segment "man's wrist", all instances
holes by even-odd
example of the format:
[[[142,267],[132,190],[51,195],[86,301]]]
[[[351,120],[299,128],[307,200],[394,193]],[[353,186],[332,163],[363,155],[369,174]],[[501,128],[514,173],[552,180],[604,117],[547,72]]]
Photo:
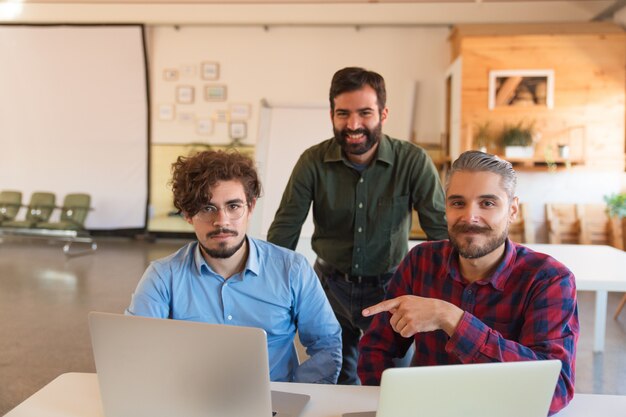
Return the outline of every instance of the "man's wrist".
[[[464,311],[453,304],[447,302],[443,302],[443,307],[440,318],[440,328],[446,332],[450,337],[454,334],[463,316]]]

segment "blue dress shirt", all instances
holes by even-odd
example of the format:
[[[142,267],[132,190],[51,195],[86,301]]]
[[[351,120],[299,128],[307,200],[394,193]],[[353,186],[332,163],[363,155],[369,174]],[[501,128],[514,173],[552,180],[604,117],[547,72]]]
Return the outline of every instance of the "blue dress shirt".
[[[335,383],[341,367],[341,330],[318,279],[314,271],[304,256],[264,241],[247,237],[249,252],[244,271],[226,279],[214,272],[203,259],[198,242],[189,243],[170,256],[151,262],[138,285],[125,314],[262,328],[267,334],[270,374],[270,380],[316,383]],[[293,342],[296,331],[310,358],[300,365]]]

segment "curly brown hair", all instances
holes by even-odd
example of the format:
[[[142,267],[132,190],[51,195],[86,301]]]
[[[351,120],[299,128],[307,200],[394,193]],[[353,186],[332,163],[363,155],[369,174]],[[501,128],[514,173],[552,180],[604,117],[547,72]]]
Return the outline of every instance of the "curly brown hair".
[[[211,190],[219,181],[239,180],[243,186],[248,205],[261,196],[261,185],[252,159],[237,152],[213,151],[204,151],[191,156],[179,156],[172,166],[172,178],[169,183],[174,195],[174,204],[177,209],[188,217],[193,216],[210,202],[212,195]]]

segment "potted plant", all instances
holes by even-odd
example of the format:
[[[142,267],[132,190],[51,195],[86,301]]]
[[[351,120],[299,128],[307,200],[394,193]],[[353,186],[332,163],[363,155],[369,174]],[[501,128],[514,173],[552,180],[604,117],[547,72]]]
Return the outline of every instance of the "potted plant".
[[[473,139],[474,145],[476,149],[482,152],[487,152],[488,145],[490,144],[492,140],[491,136],[490,127],[490,121],[485,121],[487,122],[481,123],[476,125],[476,133]]]
[[[532,158],[534,155],[534,149],[533,138],[535,133],[534,124],[533,122],[525,123],[521,121],[513,125],[505,125],[502,133],[501,140],[503,146],[505,150],[505,156],[508,158]]]

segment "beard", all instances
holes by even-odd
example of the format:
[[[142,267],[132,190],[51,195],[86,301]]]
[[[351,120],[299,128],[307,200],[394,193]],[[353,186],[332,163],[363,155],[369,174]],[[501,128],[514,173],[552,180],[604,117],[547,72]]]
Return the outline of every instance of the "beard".
[[[454,249],[456,249],[460,256],[467,259],[475,259],[480,258],[492,252],[502,245],[506,241],[508,234],[508,225],[500,235],[495,235],[493,229],[488,226],[483,226],[471,225],[464,223],[460,224],[456,223],[449,232],[450,241]],[[458,234],[468,232],[484,234],[489,238],[482,246],[474,242],[474,237],[470,237],[458,238]]]
[[[354,130],[346,128],[340,130],[333,128],[335,139],[342,149],[347,154],[362,155],[368,151],[379,142],[382,136],[382,124],[380,121],[372,131],[364,127]],[[348,143],[346,137],[351,134],[363,134],[365,137],[365,142],[361,143]]]
[[[245,244],[245,234],[240,241],[229,247],[226,242],[220,242],[217,249],[211,249],[205,246],[200,243],[201,247],[206,254],[212,258],[226,259],[231,257]],[[238,236],[237,232],[233,230],[223,228],[219,228],[214,231],[207,234],[206,237],[209,238],[214,235],[227,233],[234,236]]]

